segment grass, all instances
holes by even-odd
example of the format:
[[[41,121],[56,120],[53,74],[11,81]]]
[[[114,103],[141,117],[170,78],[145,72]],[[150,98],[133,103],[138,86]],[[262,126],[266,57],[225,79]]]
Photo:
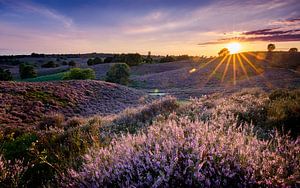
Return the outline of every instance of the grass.
[[[32,82],[39,82],[54,81],[58,81],[63,80],[63,78],[66,72],[61,72],[59,73],[51,74],[43,76],[38,76],[40,77],[25,79],[21,81]]]

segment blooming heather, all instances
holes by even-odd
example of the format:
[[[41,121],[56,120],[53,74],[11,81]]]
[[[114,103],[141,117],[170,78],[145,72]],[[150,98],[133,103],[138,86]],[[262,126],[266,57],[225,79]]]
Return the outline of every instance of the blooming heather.
[[[229,110],[221,112],[217,109],[226,109],[226,103],[231,106],[227,109],[233,109],[233,104],[224,100],[212,107],[209,118],[204,121],[197,117],[193,119],[188,116],[180,116],[174,113],[166,120],[157,121],[144,132],[137,134],[128,134],[114,139],[108,147],[91,149],[84,157],[84,163],[79,170],[70,169],[63,179],[62,185],[66,187],[183,187],[191,186],[204,187],[234,187],[257,186],[277,186],[282,187],[295,186],[300,178],[300,139],[292,140],[284,136],[275,135],[272,139],[266,140],[258,139],[253,130],[253,126],[245,124],[242,128],[237,125],[237,119],[234,113]],[[191,113],[202,113],[204,109],[203,102],[195,100],[193,106],[202,110],[195,110]],[[261,105],[259,97],[256,102],[245,102],[249,105]],[[247,100],[252,96],[241,95],[239,101]],[[249,106],[238,105],[246,112]],[[220,108],[220,104],[225,106]]]

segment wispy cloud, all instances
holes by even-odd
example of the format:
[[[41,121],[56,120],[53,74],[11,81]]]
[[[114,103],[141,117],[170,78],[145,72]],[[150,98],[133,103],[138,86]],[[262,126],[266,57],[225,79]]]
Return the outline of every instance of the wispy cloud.
[[[37,4],[30,2],[25,1],[5,0],[0,0],[0,4],[1,2],[2,4],[20,12],[26,12],[35,13],[47,18],[52,19],[58,22],[58,23],[62,23],[66,28],[72,27],[73,23],[72,19],[56,11],[38,4]]]

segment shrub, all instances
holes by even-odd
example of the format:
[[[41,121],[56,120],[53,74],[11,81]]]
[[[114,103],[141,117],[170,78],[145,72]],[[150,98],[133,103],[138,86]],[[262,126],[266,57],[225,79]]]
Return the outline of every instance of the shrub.
[[[22,178],[28,167],[25,165],[22,164],[24,163],[20,160],[10,161],[12,160],[6,160],[0,153],[0,187],[4,187],[2,188],[9,187],[18,187],[22,184],[20,182]]]
[[[128,65],[124,63],[117,63],[119,64],[114,64],[107,73],[106,76],[106,81],[120,84],[125,85],[127,85],[129,81],[130,71],[130,69]]]
[[[95,71],[94,70],[89,68],[85,69],[77,68],[72,68],[69,72],[65,73],[65,74],[63,78],[65,80],[79,80],[90,79],[94,79],[96,78],[95,73]]]
[[[123,62],[130,66],[135,66],[141,64],[143,60],[143,58],[140,54],[136,53],[134,54],[127,54],[115,55],[113,59],[113,62]]]
[[[291,91],[283,90],[275,90],[270,94],[269,99],[270,97],[270,102],[267,109],[268,121],[268,126],[277,128],[280,131],[286,132],[291,131],[291,134],[296,137],[300,135],[300,90]]]
[[[282,187],[295,186],[299,178],[298,170],[300,166],[299,151],[299,141],[291,141],[277,136],[270,141],[265,141],[257,139],[249,127],[242,130],[233,126],[229,126],[224,122],[234,121],[234,119],[223,116],[207,124],[197,120],[191,121],[185,118],[179,118],[173,113],[167,121],[158,122],[146,131],[137,135],[124,135],[119,138],[114,139],[109,147],[92,149],[84,158],[83,166],[78,171],[70,169],[61,183],[68,187],[93,187],[94,184],[100,187],[270,187]]]
[[[172,62],[176,60],[174,57],[170,56],[167,55],[167,56],[160,59],[160,63]]]
[[[102,64],[103,62],[101,58],[95,57],[97,58],[91,59],[90,58],[87,62],[88,66],[90,66],[98,64]]]
[[[32,78],[37,77],[37,73],[33,66],[32,65],[24,64],[20,64],[19,67],[19,71],[21,79],[30,78]]]
[[[290,53],[294,53],[298,52],[298,49],[296,48],[290,48],[289,51]]]
[[[46,63],[41,66],[41,67],[46,68],[54,68],[59,66],[59,65],[52,61],[50,61]]]
[[[107,57],[104,59],[104,63],[109,63],[113,62],[113,57]]]
[[[68,65],[71,66],[75,67],[77,64],[75,61],[71,60],[72,61],[69,61]]]
[[[10,71],[9,70],[5,70],[1,68],[0,69],[0,81],[8,81],[13,80],[13,78]]]
[[[12,139],[5,142],[4,141],[3,148],[3,153],[6,159],[12,160],[17,159],[23,159],[27,162],[30,158],[29,148],[31,147],[32,143],[36,141],[37,140],[37,136],[35,134],[27,133],[26,133],[22,135],[16,138],[17,139],[12,138]]]
[[[39,128],[42,130],[47,130],[51,127],[56,128],[63,128],[64,116],[63,114],[54,114],[46,116],[42,119],[42,120],[39,125]]]

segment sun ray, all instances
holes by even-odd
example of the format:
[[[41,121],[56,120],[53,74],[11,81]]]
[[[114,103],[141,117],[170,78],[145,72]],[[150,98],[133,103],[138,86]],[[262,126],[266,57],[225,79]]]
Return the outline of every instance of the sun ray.
[[[267,59],[259,56],[259,55],[252,52],[245,52],[248,54],[254,57],[258,60],[262,60],[267,61]]]
[[[201,69],[205,67],[209,64],[217,59],[219,57],[214,57],[214,58],[210,60],[206,63],[200,66],[199,69]]]
[[[221,82],[223,82],[227,73],[228,69],[232,56],[231,54],[227,60],[226,66],[224,71],[223,74]]]
[[[228,56],[227,54],[226,56],[224,56],[220,62],[215,68],[211,74],[210,74],[208,78],[210,81],[211,78],[217,71],[226,59]]]
[[[245,67],[240,57],[240,54],[237,54],[238,61],[248,81],[249,79],[248,72],[247,72]]]
[[[233,54],[233,82],[235,86],[236,84],[236,54]]]
[[[260,74],[261,73],[253,63],[243,54],[241,54],[241,57],[255,70],[257,74]]]
[[[241,54],[241,57],[246,60],[247,63],[256,71],[258,75],[264,79],[266,83],[266,86],[270,88],[273,88],[273,86],[271,82],[270,82],[261,74],[262,72],[258,70],[252,62],[243,54]]]

